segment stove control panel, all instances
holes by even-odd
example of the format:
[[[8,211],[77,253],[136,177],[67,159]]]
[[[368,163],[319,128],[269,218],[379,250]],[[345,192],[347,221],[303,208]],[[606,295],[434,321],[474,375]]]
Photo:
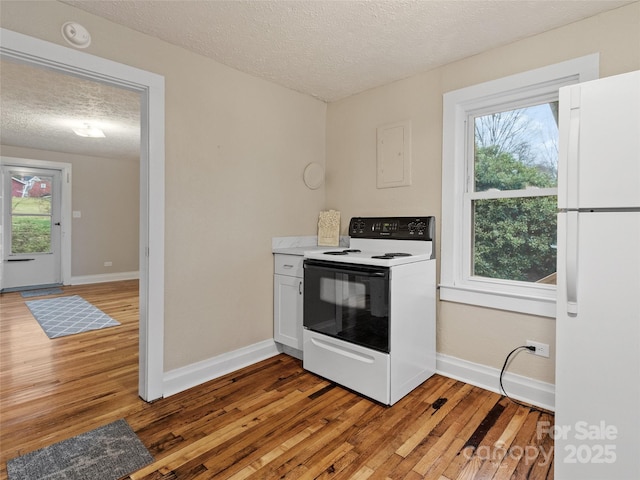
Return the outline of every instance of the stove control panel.
[[[383,238],[433,241],[435,233],[435,217],[431,216],[425,217],[353,217],[350,222],[349,227],[349,236],[356,238]]]

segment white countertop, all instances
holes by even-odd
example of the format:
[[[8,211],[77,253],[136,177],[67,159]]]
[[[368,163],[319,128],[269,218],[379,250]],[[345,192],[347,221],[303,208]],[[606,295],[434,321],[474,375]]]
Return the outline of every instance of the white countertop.
[[[276,248],[272,250],[272,254],[281,254],[294,255],[303,256],[304,252],[311,249],[320,248],[316,246],[314,247],[288,247]]]
[[[305,251],[314,250],[334,250],[337,248],[348,248],[349,244],[349,237],[340,237],[340,247],[333,247],[317,246],[317,236],[293,236],[291,237],[276,237],[272,238],[272,254],[282,254],[303,256]]]

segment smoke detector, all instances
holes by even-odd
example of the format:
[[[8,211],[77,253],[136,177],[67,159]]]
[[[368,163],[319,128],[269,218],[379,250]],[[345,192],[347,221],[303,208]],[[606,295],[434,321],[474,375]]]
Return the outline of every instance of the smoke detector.
[[[61,31],[63,38],[71,45],[78,48],[85,48],[89,46],[91,42],[91,36],[85,27],[75,22],[67,22],[62,25]]]

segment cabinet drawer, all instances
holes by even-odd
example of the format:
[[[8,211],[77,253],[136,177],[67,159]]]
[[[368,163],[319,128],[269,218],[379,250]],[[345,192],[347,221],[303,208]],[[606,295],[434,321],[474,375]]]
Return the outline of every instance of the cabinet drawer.
[[[284,275],[298,277],[303,277],[303,256],[282,254],[275,254],[274,259],[275,264],[274,273]]]

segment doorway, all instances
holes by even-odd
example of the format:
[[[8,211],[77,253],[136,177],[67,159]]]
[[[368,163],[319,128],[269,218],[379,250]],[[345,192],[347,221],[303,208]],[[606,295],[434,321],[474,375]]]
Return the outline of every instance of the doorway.
[[[150,401],[163,397],[164,311],[164,78],[159,75],[4,29],[0,29],[0,56],[12,60],[46,68],[87,79],[139,92],[141,96],[140,195],[140,257],[139,394],[142,399]]]
[[[61,267],[62,249],[61,198],[62,189],[60,170],[30,168],[22,166],[10,166],[4,165],[2,169],[3,186],[8,198],[3,205],[3,224],[7,226],[3,231],[4,259],[3,291],[22,288],[57,285],[62,283]]]

